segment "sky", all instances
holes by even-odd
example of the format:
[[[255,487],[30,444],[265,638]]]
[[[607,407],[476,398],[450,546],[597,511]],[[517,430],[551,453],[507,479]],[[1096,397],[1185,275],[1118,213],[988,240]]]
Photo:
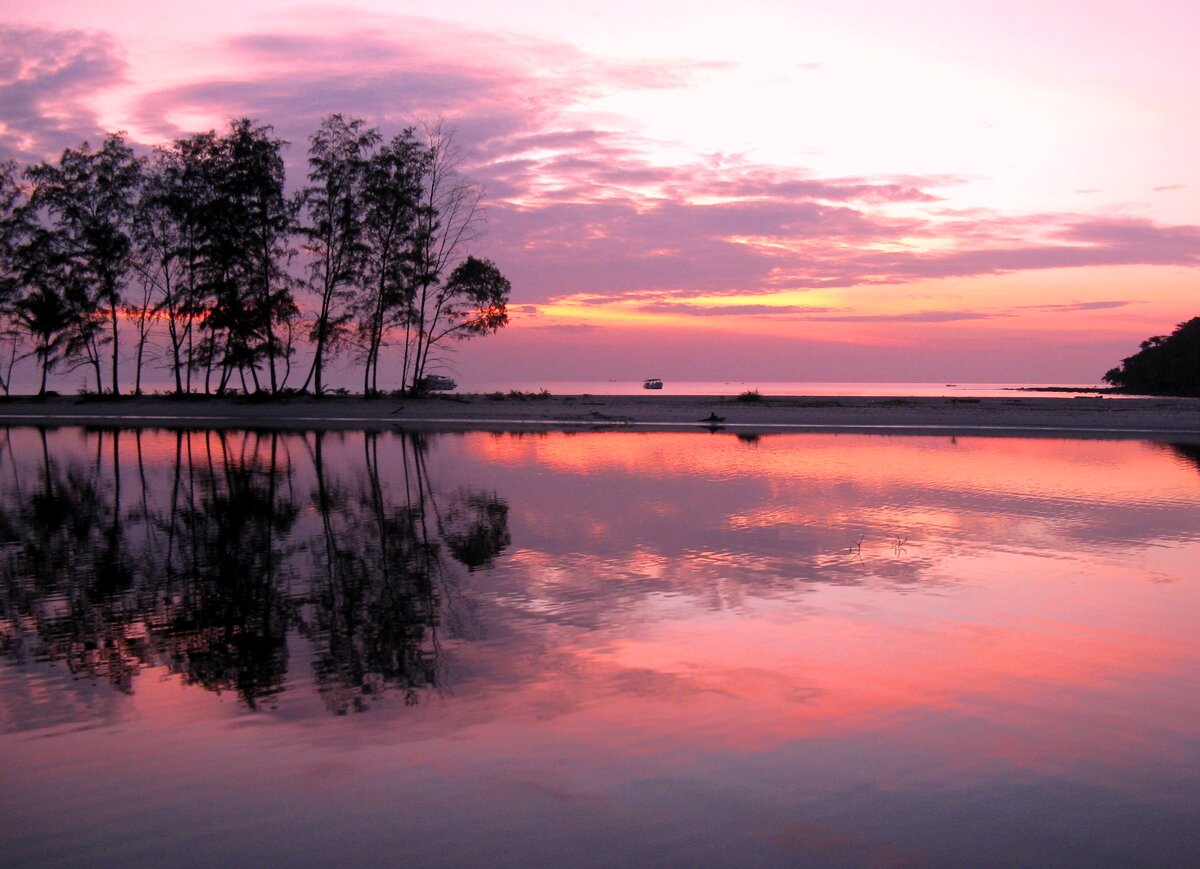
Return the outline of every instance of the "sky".
[[[457,0],[316,5],[290,2],[0,1],[0,156],[34,162],[115,129],[148,147],[246,115],[270,124],[289,142],[289,179],[303,180],[306,140],[325,114],[341,112],[361,117],[387,134],[439,117],[454,125],[467,173],[486,187],[487,227],[470,252],[494,260],[513,285],[508,328],[463,346],[447,364],[462,381],[614,379],[1092,383],[1146,338],[1200,313],[1200,109],[1193,86],[1200,80],[1200,5],[1191,0],[1010,2],[845,0],[837,2],[622,0],[501,4]]]

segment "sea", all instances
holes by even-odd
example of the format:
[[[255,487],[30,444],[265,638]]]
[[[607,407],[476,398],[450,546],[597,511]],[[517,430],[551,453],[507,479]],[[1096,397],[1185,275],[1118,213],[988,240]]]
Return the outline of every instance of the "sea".
[[[1015,383],[871,382],[827,382],[748,380],[711,381],[665,380],[662,390],[645,390],[641,380],[615,380],[477,381],[459,378],[457,391],[475,393],[519,391],[524,392],[548,391],[553,395],[708,395],[726,396],[754,390],[765,396],[801,395],[805,396],[964,397],[1012,397],[1027,396],[1068,398],[1106,388],[1101,384],[1076,384],[1060,385]]]

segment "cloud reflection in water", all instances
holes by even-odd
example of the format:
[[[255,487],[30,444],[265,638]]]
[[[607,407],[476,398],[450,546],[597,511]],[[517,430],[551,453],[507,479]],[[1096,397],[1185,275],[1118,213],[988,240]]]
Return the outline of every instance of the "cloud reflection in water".
[[[74,808],[126,830],[175,790],[193,794],[171,835],[111,842],[90,822],[67,838],[77,856],[103,840],[127,859],[152,859],[183,842],[201,859],[219,853],[188,821],[218,824],[240,860],[254,854],[236,819],[253,817],[280,854],[368,862],[363,831],[414,863],[480,862],[487,854],[531,862],[652,857],[661,863],[1168,862],[1195,852],[1200,799],[1200,621],[1195,564],[1200,563],[1200,480],[1192,448],[1118,441],[799,435],[742,439],[704,434],[416,435],[12,429],[0,456],[0,654],[0,758],[23,794],[24,825],[0,832],[6,852],[48,863],[65,781],[82,782]],[[111,788],[129,795],[118,807],[97,808]]]

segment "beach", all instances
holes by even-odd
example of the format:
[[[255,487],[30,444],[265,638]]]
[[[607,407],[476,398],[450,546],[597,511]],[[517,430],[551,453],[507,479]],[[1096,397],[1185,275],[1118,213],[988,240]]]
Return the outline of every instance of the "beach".
[[[182,428],[362,429],[401,428],[412,430],[492,430],[496,431],[628,429],[639,430],[710,430],[744,434],[813,431],[840,431],[927,434],[945,433],[1200,440],[1200,398],[1029,397],[965,398],[834,396],[772,396],[749,402],[730,396],[675,396],[669,395],[512,397],[452,394],[426,398],[288,397],[274,399],[148,396],[113,399],[84,396],[10,397],[0,402],[0,423],[7,425],[63,425]]]

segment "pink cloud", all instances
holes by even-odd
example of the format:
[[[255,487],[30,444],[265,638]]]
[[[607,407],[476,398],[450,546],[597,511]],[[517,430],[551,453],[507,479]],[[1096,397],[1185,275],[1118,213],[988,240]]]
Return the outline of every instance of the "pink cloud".
[[[37,160],[82,140],[98,138],[102,133],[89,100],[96,92],[121,81],[125,66],[115,41],[107,35],[73,30],[53,30],[40,28],[0,27],[0,157],[18,157],[24,160]]]
[[[1139,304],[1132,300],[1097,300],[1057,304],[1048,304],[1021,306],[1015,310],[1030,310],[1052,312],[1076,312],[1094,310],[1109,310]]]

